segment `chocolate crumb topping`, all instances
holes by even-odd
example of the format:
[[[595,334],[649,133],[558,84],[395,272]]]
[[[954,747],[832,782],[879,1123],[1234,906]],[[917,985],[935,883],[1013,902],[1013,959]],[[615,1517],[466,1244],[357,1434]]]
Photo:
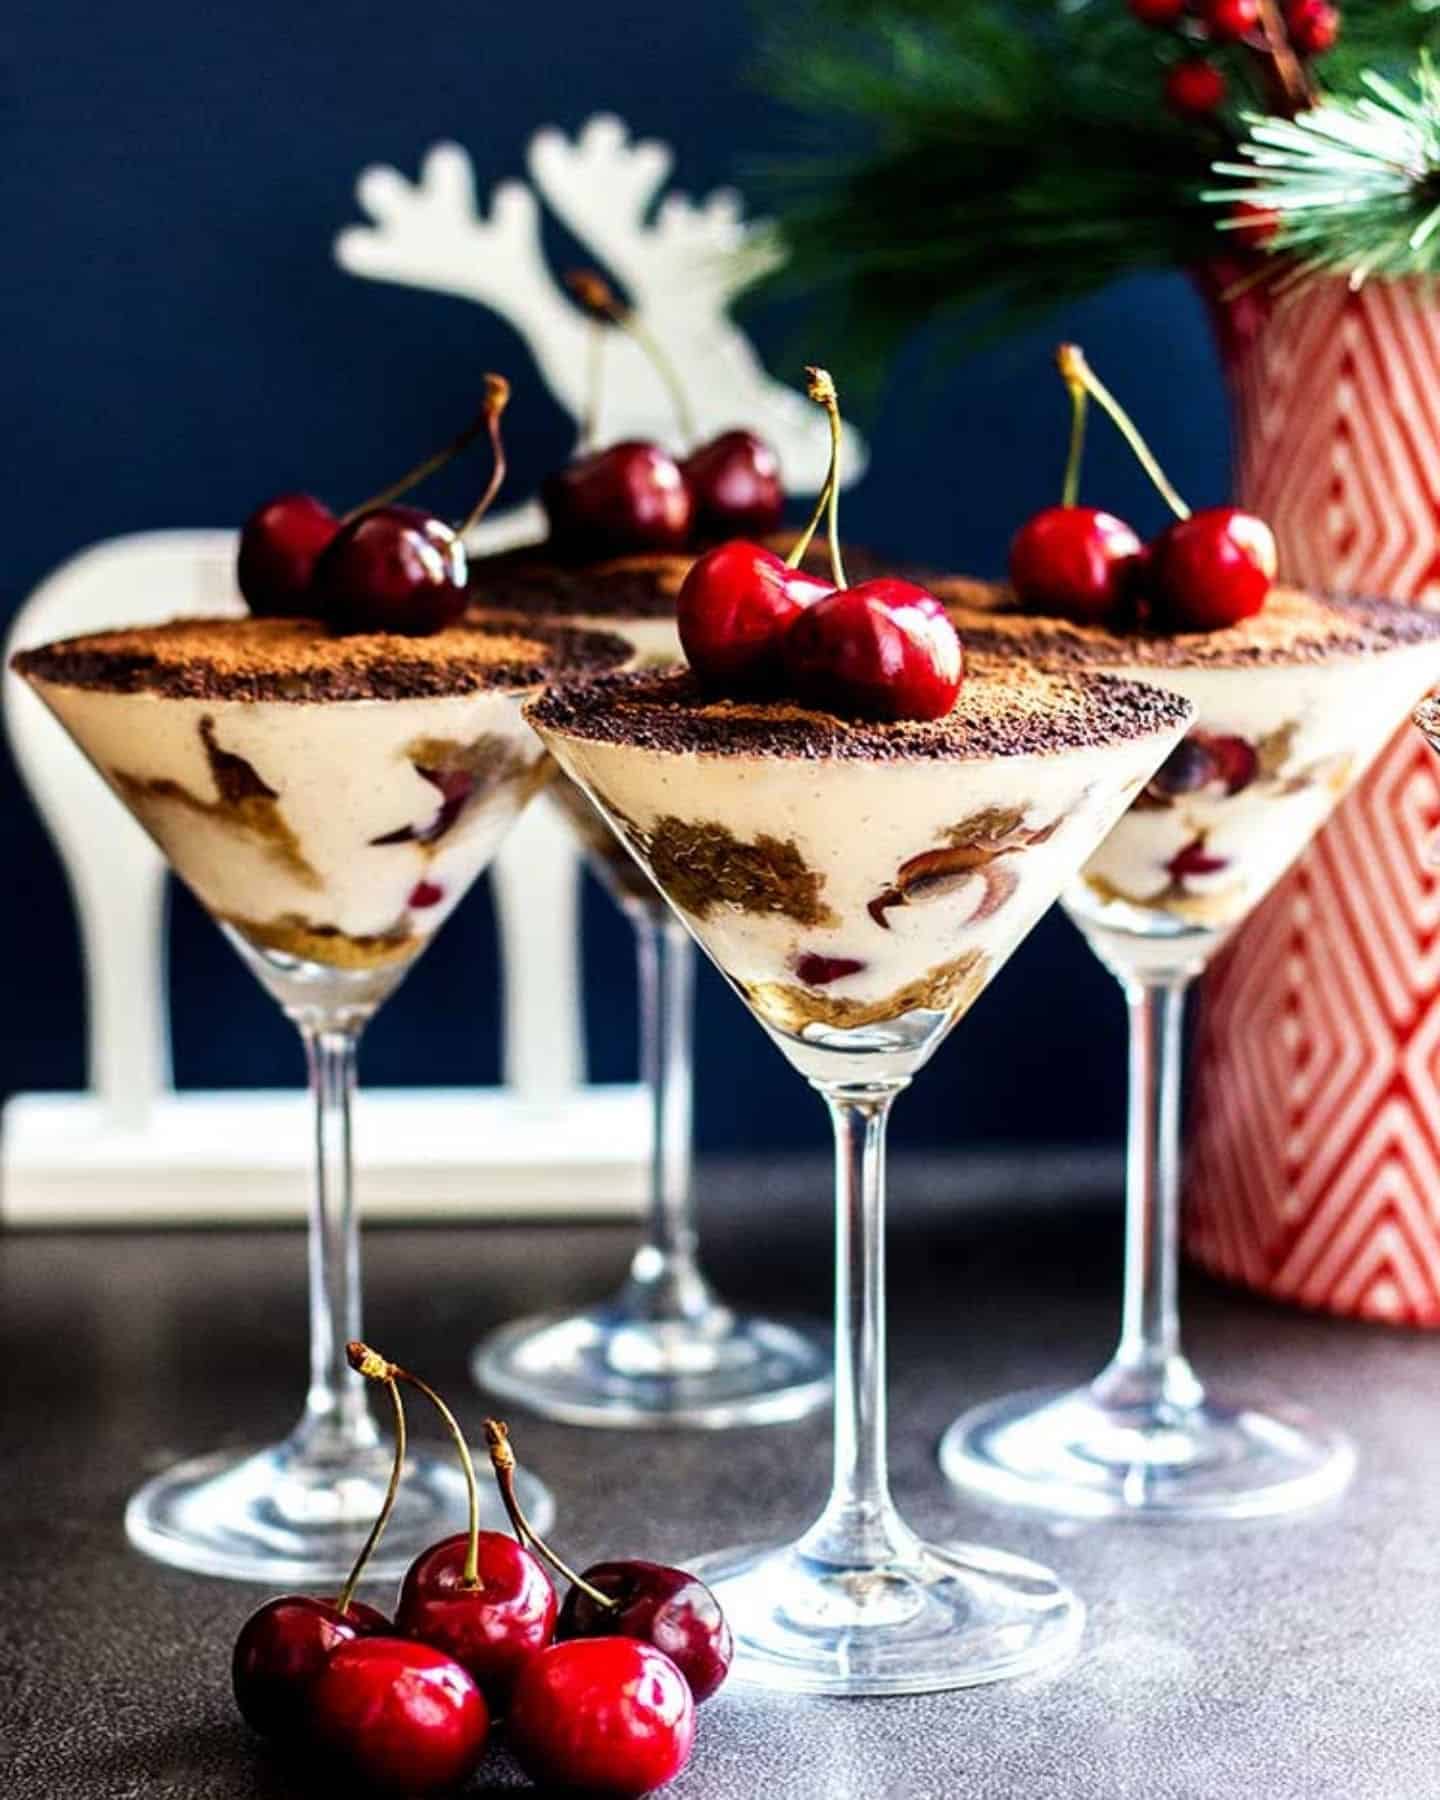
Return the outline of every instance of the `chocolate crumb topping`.
[[[771,756],[809,760],[961,759],[1047,753],[1113,744],[1176,728],[1189,718],[1188,703],[1160,689],[1106,675],[1048,672],[1013,656],[969,655],[967,673],[956,707],[941,720],[885,723],[853,721],[786,701],[735,701],[707,696],[689,672],[606,674],[587,684],[563,682],[529,704],[525,712],[535,725],[594,741],[625,744],[656,752]]]
[[[298,702],[406,699],[536,687],[557,675],[581,675],[614,669],[630,657],[629,645],[613,635],[520,619],[470,620],[423,638],[378,633],[336,636],[316,620],[243,617],[179,620],[76,637],[17,653],[12,665],[21,675],[79,688],[189,699]]]
[[[1133,665],[1150,668],[1217,667],[1312,664],[1413,646],[1440,637],[1440,615],[1387,600],[1324,597],[1293,588],[1275,588],[1259,613],[1233,626],[1210,632],[1113,631],[1023,610],[1009,586],[954,576],[932,577],[930,588],[946,606],[967,647],[999,654],[1022,654],[1056,669],[1091,669]]]
[[[645,553],[586,564],[567,563],[554,557],[548,544],[509,551],[472,562],[469,593],[473,608],[499,610],[540,619],[612,619],[668,617],[673,615],[681,584],[703,549],[672,553]],[[890,572],[874,554],[862,548],[846,547],[843,552],[851,582]],[[816,537],[801,564],[805,570],[823,578],[829,575],[828,550],[823,539]],[[784,531],[759,540],[778,555],[787,557],[799,534]]]

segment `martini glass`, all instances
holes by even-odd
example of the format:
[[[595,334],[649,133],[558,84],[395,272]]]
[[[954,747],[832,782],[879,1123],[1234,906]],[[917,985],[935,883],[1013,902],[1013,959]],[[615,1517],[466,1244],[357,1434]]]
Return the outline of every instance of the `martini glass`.
[[[694,950],[690,937],[578,787],[562,775],[547,794],[573,829],[591,869],[633,928],[639,977],[640,1063],[652,1117],[647,1234],[618,1293],[582,1311],[523,1318],[495,1330],[473,1352],[472,1373],[479,1386],[544,1416],[587,1426],[723,1428],[795,1420],[825,1404],[830,1397],[829,1342],[780,1321],[737,1311],[718,1295],[701,1267],[693,1188],[691,1119]],[[603,626],[630,639],[641,666],[665,666],[683,660],[670,595],[665,613],[652,617],[577,617],[567,622]]]
[[[311,622],[249,619],[194,621],[80,639],[23,653],[15,664],[214,918],[250,970],[299,1030],[307,1058],[314,1111],[315,1171],[309,1226],[310,1376],[300,1419],[281,1443],[207,1453],[156,1475],[129,1500],[125,1524],[132,1543],[156,1559],[202,1573],[273,1584],[342,1580],[383,1501],[390,1461],[359,1378],[347,1367],[346,1341],[362,1337],[358,1229],[350,1148],[356,1052],[364,1028],[492,857],[508,827],[547,774],[542,750],[522,720],[519,704],[541,684],[541,667],[619,661],[622,645],[563,633],[448,632],[403,655],[371,653],[400,639],[329,638]],[[419,1550],[467,1520],[466,1486],[450,1451],[419,1444],[410,1454],[375,1575],[401,1574]],[[554,1513],[548,1493],[530,1482],[543,1515]]]
[[[1175,698],[1127,684],[1063,679],[972,660],[958,711],[938,726],[865,727],[779,705],[709,707],[687,673],[623,675],[553,692],[526,711],[558,763],[591,797],[784,1056],[826,1102],[835,1135],[837,1212],[834,1488],[822,1515],[797,1543],[726,1550],[693,1564],[715,1591],[736,1635],[738,1677],[773,1688],[847,1695],[918,1692],[963,1686],[1032,1671],[1070,1653],[1082,1631],[1083,1607],[1046,1568],[992,1549],[923,1543],[893,1506],[887,1482],[883,1219],[885,1130],[893,1103],[1177,739],[1189,710]]]
[[[1264,609],[1267,653],[1210,651],[1166,662],[1164,684],[1192,700],[1199,723],[1065,893],[1065,908],[1124,991],[1130,1028],[1125,1265],[1121,1334],[1111,1362],[1085,1387],[1024,1392],[978,1407],[955,1421],[942,1441],[940,1463],[951,1482],[1004,1503],[1072,1516],[1167,1520],[1238,1518],[1285,1513],[1324,1502],[1346,1486],[1356,1460],[1349,1440],[1314,1414],[1281,1398],[1203,1383],[1181,1348],[1178,1302],[1182,1012],[1191,983],[1307,844],[1440,670],[1440,626],[1405,609],[1280,593]]]

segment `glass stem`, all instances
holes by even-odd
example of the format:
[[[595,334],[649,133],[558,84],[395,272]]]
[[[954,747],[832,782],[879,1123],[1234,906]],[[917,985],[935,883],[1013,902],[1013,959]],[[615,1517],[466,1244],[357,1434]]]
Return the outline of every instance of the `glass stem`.
[[[310,1376],[304,1414],[297,1435],[305,1448],[318,1454],[344,1456],[380,1441],[361,1379],[347,1364],[346,1344],[362,1337],[358,1227],[354,1197],[351,1133],[351,1104],[355,1085],[356,1053],[364,1019],[319,1020],[303,1015],[297,1019],[306,1051],[313,1104],[316,1160],[309,1228]]]
[[[657,1322],[697,1319],[718,1305],[697,1265],[697,1234],[692,1185],[692,1038],[695,950],[688,934],[658,898],[652,902],[636,900],[628,909],[635,930],[639,970],[640,1054],[642,1080],[650,1098],[652,1117],[648,1237],[635,1256],[622,1305],[635,1315]]]
[[[890,1106],[909,1079],[871,1084],[814,1083],[829,1105],[836,1142],[836,1260],[833,1485],[824,1512],[796,1546],[799,1553],[842,1568],[870,1568],[892,1560],[913,1541],[891,1502],[887,1471],[885,1272],[885,1145]]]
[[[1189,1407],[1203,1398],[1201,1386],[1181,1351],[1178,1304],[1180,1153],[1179,1117],[1183,1051],[1182,1022],[1189,975],[1171,975],[1161,979],[1126,978],[1123,982],[1129,1016],[1129,1107],[1126,1188],[1126,1236],[1122,1332],[1114,1358],[1094,1383],[1098,1395],[1106,1404]]]

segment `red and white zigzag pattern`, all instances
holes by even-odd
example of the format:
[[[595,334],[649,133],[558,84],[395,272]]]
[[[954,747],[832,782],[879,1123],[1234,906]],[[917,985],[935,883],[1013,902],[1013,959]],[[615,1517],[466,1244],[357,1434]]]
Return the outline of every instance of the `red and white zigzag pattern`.
[[[1191,1085],[1193,1126],[1187,1149],[1187,1241],[1193,1255],[1216,1272],[1311,1307],[1440,1327],[1440,947],[1440,885],[1426,861],[1440,820],[1440,781],[1433,755],[1408,725],[1313,846],[1206,975]],[[1440,307],[1407,284],[1372,284],[1352,295],[1340,284],[1314,283],[1281,299],[1230,370],[1235,400],[1237,488],[1242,502],[1274,523],[1287,576],[1312,586],[1440,603]]]

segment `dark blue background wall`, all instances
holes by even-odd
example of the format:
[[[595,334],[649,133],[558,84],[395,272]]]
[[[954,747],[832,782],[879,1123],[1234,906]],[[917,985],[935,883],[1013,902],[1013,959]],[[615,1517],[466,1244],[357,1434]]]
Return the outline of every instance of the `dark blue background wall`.
[[[5,614],[64,555],[96,538],[146,527],[235,523],[267,492],[302,484],[341,502],[371,489],[403,453],[447,435],[482,366],[525,372],[520,342],[476,306],[344,277],[329,256],[334,230],[354,217],[355,173],[374,159],[412,170],[431,141],[454,136],[472,151],[481,185],[519,171],[524,142],[539,123],[574,127],[602,106],[677,147],[677,183],[704,192],[786,142],[786,123],[742,77],[750,50],[745,10],[676,0],[553,0],[541,9],[430,0],[405,8],[358,0],[197,8],[181,0],[102,8],[89,0],[52,0],[9,19],[10,89],[0,117],[0,203],[8,237],[0,298],[0,362],[11,451],[0,488]],[[874,471],[847,499],[848,534],[910,557],[993,573],[1020,516],[1053,496],[1063,445],[1063,405],[1045,358],[1054,337],[1075,335],[1152,429],[1179,486],[1199,503],[1219,497],[1225,483],[1224,407],[1199,305],[1181,279],[1134,282],[984,356],[947,360],[939,384],[922,345],[895,374],[873,427]],[[1038,930],[945,1050],[900,1114],[900,1141],[1097,1140],[1119,1132],[1123,1049],[1119,997],[1057,915]],[[12,874],[0,891],[10,990],[0,1016],[0,1088],[77,1085],[82,1078],[82,1001],[72,914],[57,863],[8,766],[1,799]],[[496,1071],[493,931],[481,895],[449,927],[377,1024],[365,1053],[369,1080],[461,1081]],[[181,1081],[273,1084],[300,1077],[300,1059],[288,1029],[190,902],[178,895],[174,915],[175,1037]],[[814,1142],[822,1127],[781,1062],[709,971],[700,997],[700,1136],[707,1147]],[[603,1032],[591,1045],[598,1072],[614,1077],[632,1069],[633,1003],[622,927],[595,895],[586,921]],[[1157,509],[1122,452],[1095,432],[1087,491],[1146,527]],[[530,485],[567,447],[561,416],[533,405],[515,409],[511,438],[518,483]],[[774,355],[795,325],[761,320],[761,344]],[[812,347],[844,380],[844,345]]]

